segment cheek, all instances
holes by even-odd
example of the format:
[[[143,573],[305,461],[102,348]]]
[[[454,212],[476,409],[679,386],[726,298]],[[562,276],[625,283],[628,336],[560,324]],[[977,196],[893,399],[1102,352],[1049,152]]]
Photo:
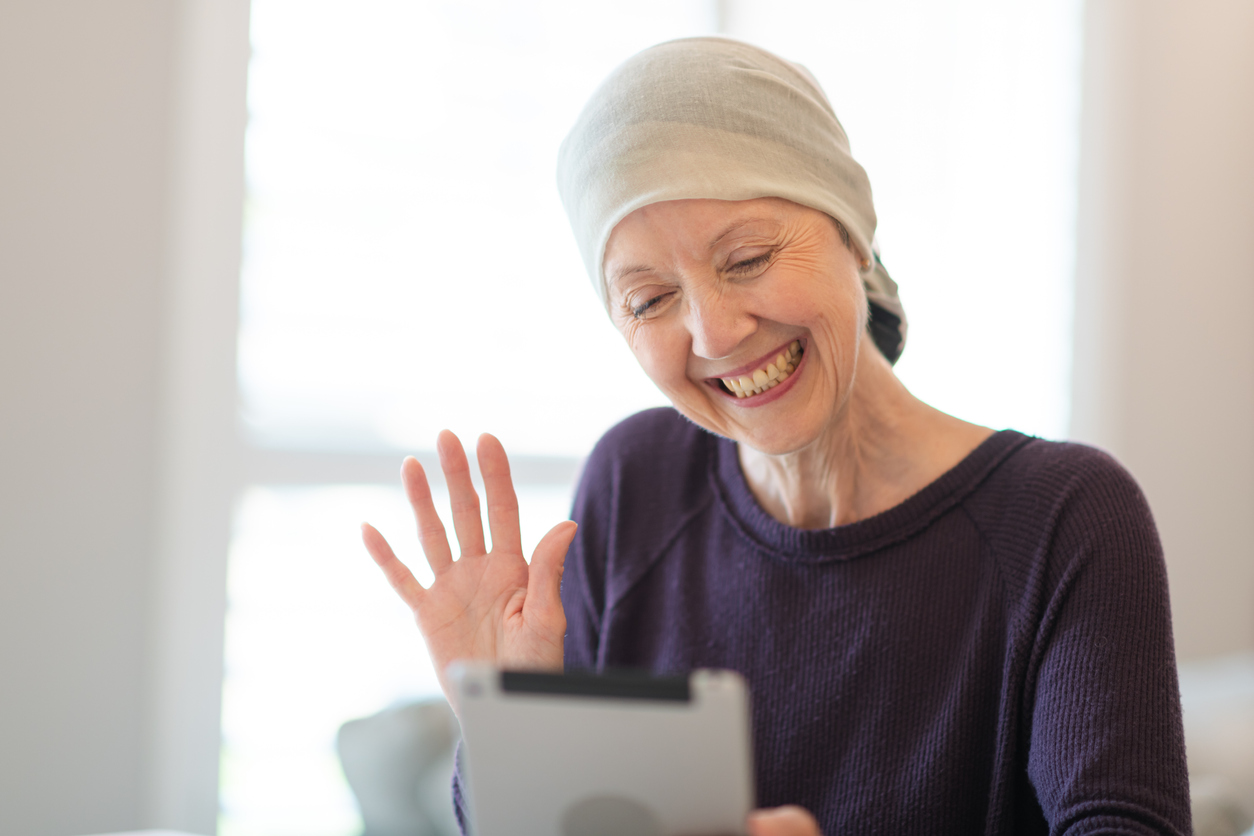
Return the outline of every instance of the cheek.
[[[828,352],[842,371],[848,374],[855,363],[859,348],[863,324],[862,313],[857,299],[846,298],[832,303],[825,308],[823,340],[829,344]]]
[[[861,318],[861,297],[849,291],[844,285],[831,282],[813,281],[784,286],[780,291],[766,296],[762,301],[771,311],[764,316],[785,324],[798,325],[839,338],[841,342],[846,342],[848,338],[855,338]]]
[[[686,368],[689,352],[689,343],[678,329],[669,329],[648,325],[638,325],[624,335],[640,366],[653,382],[665,391],[671,391],[683,385],[686,380]]]
[[[784,324],[805,327],[820,348],[819,355],[842,371],[847,372],[855,361],[864,324],[865,310],[865,297],[861,294],[860,277],[852,287],[848,282],[832,280],[825,282],[818,281],[793,284],[793,292],[780,293],[774,301],[774,319]]]

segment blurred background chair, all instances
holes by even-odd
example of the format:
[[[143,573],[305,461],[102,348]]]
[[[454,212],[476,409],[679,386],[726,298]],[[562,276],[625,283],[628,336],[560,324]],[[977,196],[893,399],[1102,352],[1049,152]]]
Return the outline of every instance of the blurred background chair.
[[[1206,661],[1185,663],[1180,665],[1180,685],[1188,759],[1195,836],[1233,836],[1254,834],[1254,753],[1254,654],[1238,654]]]
[[[337,734],[337,750],[346,779],[358,801],[364,825],[363,836],[457,836],[458,832],[452,806],[451,789],[454,749],[460,734],[458,722],[445,700],[437,699],[389,708],[369,717],[345,722]]]

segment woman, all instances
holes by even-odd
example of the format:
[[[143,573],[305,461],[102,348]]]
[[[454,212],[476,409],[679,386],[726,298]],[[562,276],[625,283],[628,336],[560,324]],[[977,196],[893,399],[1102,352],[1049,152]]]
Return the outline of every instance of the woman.
[[[749,45],[721,39],[691,39],[654,46],[623,64],[596,92],[562,147],[558,184],[593,283],[637,360],[676,408],[640,413],[608,432],[588,460],[570,521],[546,534],[528,567],[519,549],[517,511],[504,451],[490,435],[478,443],[494,549],[485,556],[478,504],[460,444],[447,432],[438,442],[462,556],[454,562],[419,465],[407,459],[402,473],[436,582],[424,591],[372,528],[364,529],[367,547],[416,616],[437,668],[463,656],[528,667],[732,668],[745,674],[752,690],[758,799],[766,807],[747,824],[751,834],[938,833],[1188,833],[1187,780],[1161,549],[1144,499],[1126,472],[1098,451],[975,426],[932,409],[905,390],[890,368],[905,341],[904,313],[871,245],[876,222],[868,183],[822,91],[805,71]]]

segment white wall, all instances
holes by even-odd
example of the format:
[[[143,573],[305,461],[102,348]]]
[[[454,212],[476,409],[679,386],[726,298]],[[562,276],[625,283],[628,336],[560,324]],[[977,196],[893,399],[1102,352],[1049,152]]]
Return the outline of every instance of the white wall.
[[[211,833],[215,827],[223,585],[228,518],[221,464],[231,439],[234,306],[240,228],[247,0],[112,0],[109,4],[68,0],[6,0],[0,4],[0,833],[49,836],[165,825]],[[217,523],[189,523],[186,509],[197,504]]]
[[[1108,448],[1125,463],[1144,487],[1160,528],[1168,560],[1178,653],[1186,659],[1254,648],[1254,4],[1240,0],[1092,0],[1088,3],[1077,271],[1072,436]]]
[[[0,833],[59,834],[134,826],[138,823],[146,630],[156,457],[158,371],[168,120],[171,6],[158,0],[106,3],[31,2],[0,3],[0,367],[0,741]]]

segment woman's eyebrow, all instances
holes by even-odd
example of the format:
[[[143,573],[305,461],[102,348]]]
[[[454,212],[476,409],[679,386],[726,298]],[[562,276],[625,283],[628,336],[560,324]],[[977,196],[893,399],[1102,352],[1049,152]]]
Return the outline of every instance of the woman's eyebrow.
[[[714,247],[727,236],[741,228],[756,223],[770,222],[772,219],[760,217],[752,217],[738,220],[729,225],[710,241],[708,247],[712,249]]]
[[[628,276],[633,274],[652,271],[654,269],[648,265],[640,264],[619,268],[614,270],[611,278],[612,283],[617,284]]]

